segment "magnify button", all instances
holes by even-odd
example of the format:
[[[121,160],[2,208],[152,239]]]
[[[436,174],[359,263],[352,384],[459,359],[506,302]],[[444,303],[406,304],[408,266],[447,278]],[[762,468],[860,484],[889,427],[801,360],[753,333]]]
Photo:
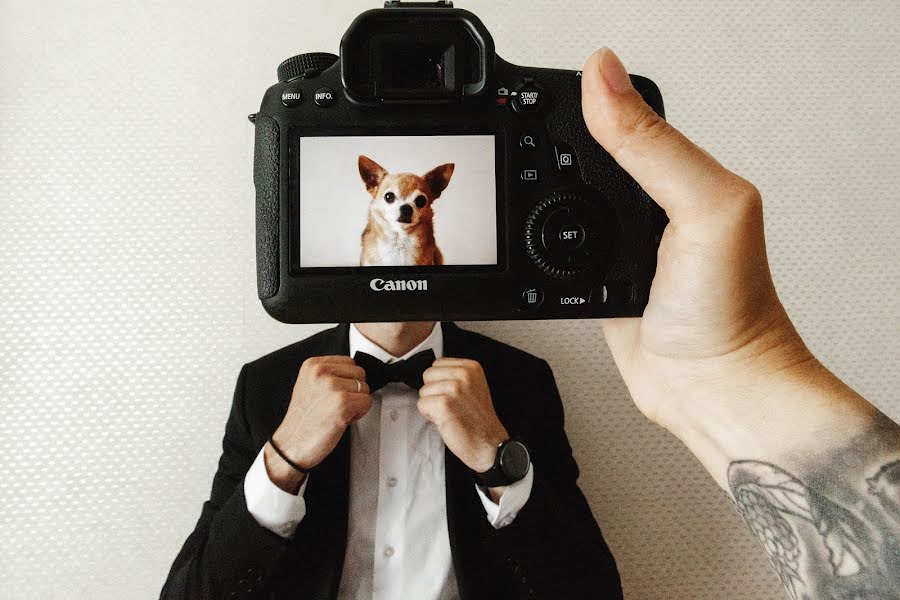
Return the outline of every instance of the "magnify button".
[[[536,150],[538,146],[538,139],[536,135],[532,134],[524,134],[520,137],[519,142],[520,148],[527,150]]]

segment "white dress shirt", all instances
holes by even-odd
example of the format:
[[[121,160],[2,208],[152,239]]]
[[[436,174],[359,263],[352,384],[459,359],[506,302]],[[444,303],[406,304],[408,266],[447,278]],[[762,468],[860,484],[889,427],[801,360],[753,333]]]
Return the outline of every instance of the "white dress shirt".
[[[447,522],[444,465],[445,447],[436,427],[424,419],[417,409],[418,391],[403,383],[392,382],[373,393],[373,409],[351,426],[350,489],[346,556],[338,595],[339,600],[393,600],[399,598],[412,598],[424,600],[457,600],[459,595],[452,565]],[[261,525],[283,537],[291,538],[306,512],[304,493],[307,480],[315,477],[315,469],[307,478],[297,496],[283,491],[268,478],[262,450],[245,476],[244,489],[248,510]],[[530,466],[526,478],[507,487],[499,502],[495,503],[476,486],[490,523],[497,529],[509,525],[530,497],[533,474]],[[401,357],[394,357],[368,339],[352,324],[349,335],[350,356],[361,350],[385,362],[394,362],[428,349],[433,350],[437,359],[443,355],[443,337],[441,325],[437,322],[428,338]]]

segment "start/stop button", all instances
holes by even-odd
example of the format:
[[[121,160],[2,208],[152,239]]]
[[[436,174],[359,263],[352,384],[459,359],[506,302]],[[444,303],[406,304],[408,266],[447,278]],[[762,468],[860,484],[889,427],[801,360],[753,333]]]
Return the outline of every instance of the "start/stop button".
[[[532,114],[537,112],[542,108],[545,103],[547,93],[541,85],[533,81],[527,81],[520,86],[514,93],[512,97],[512,105],[515,111],[520,114]]]

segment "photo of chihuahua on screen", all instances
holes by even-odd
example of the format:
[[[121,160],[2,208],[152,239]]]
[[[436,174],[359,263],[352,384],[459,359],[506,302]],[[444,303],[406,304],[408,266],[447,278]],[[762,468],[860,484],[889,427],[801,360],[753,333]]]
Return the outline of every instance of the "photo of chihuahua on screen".
[[[421,176],[406,172],[390,173],[370,158],[360,155],[358,159],[359,174],[371,198],[368,210],[368,221],[361,237],[360,266],[404,266],[443,265],[443,256],[434,237],[434,214],[432,206],[448,186],[455,167],[454,163],[441,164]]]

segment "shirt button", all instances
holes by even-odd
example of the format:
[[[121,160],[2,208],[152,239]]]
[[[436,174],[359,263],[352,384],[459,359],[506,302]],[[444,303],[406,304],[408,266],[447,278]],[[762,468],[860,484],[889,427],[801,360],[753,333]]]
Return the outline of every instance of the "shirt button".
[[[399,417],[399,411],[396,409],[392,409],[390,413],[390,417],[392,421],[397,421]]]
[[[397,478],[395,477],[389,477],[387,480],[387,485],[392,488],[396,486],[398,482]]]
[[[393,547],[389,546],[388,546],[384,549],[383,553],[385,557],[389,558],[393,556],[395,551]]]

